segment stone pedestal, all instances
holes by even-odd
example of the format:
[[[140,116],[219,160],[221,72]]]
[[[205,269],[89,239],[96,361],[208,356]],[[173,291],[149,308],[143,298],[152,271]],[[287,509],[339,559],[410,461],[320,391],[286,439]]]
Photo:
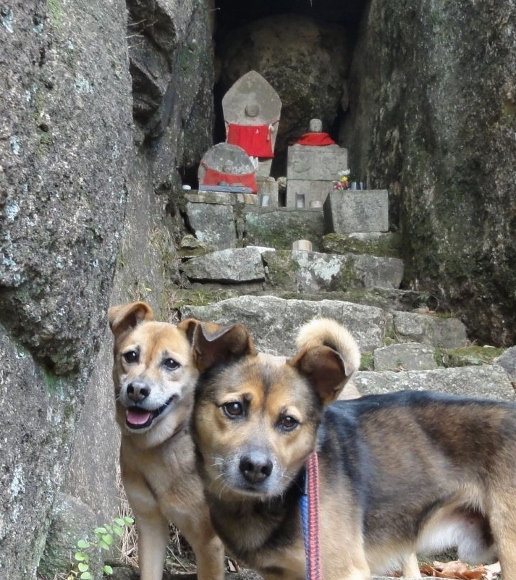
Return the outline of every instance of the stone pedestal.
[[[334,190],[327,196],[324,206],[325,229],[327,233],[346,234],[364,232],[387,232],[389,227],[388,216],[388,190],[365,190],[353,191],[349,190],[339,191]]]
[[[301,200],[304,200],[304,208],[309,208],[310,202],[315,201],[324,202],[327,196],[333,189],[333,182],[339,179],[339,171],[346,170],[348,166],[348,157],[347,150],[336,145],[324,146],[313,146],[295,145],[288,148],[287,171],[287,190],[286,203],[287,207],[296,207],[301,209]]]

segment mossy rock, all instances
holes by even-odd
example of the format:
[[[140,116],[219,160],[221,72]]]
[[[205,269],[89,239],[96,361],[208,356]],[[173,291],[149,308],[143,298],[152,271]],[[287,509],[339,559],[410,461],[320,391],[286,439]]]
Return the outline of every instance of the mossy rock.
[[[331,233],[323,236],[322,243],[323,251],[327,253],[340,254],[352,253],[357,254],[366,254],[381,257],[399,257],[400,237],[397,233],[357,234],[348,235]]]
[[[495,358],[499,357],[505,349],[488,346],[469,346],[461,348],[445,350],[436,350],[436,360],[439,366],[446,367],[457,367],[481,365],[491,365]]]

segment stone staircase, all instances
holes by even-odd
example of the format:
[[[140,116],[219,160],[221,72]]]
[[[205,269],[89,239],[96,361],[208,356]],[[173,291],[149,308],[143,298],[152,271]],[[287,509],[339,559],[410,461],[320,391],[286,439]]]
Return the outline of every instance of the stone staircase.
[[[399,288],[403,277],[403,263],[398,255],[396,234],[378,233],[339,235],[328,231],[327,208],[302,209],[256,206],[254,198],[241,194],[193,192],[184,195],[184,218],[193,233],[182,240],[180,272],[184,288],[176,292],[175,302],[180,318],[192,317],[224,324],[243,323],[248,327],[259,351],[288,356],[294,354],[295,335],[302,324],[317,316],[334,318],[345,324],[357,339],[362,353],[362,365],[355,381],[361,394],[384,393],[405,389],[428,389],[444,393],[515,400],[516,348],[504,351],[491,347],[477,347],[469,344],[465,325],[457,318],[435,314],[436,301],[431,295]],[[311,241],[314,252],[292,251],[292,243],[299,239]],[[239,574],[230,574],[231,580],[253,580],[260,577],[245,569]]]
[[[184,195],[184,216],[194,235],[185,237],[181,245],[182,262],[179,267],[185,289],[177,292],[175,298],[181,319],[190,316],[225,324],[244,323],[250,330],[258,349],[274,354],[289,355],[294,353],[295,335],[300,325],[316,316],[331,317],[343,322],[356,337],[362,351],[362,367],[356,379],[361,393],[380,393],[409,388],[514,400],[514,353],[490,347],[477,347],[469,344],[465,327],[459,319],[433,313],[437,300],[423,293],[399,289],[403,274],[403,262],[397,255],[395,234],[383,233],[338,235],[328,231],[327,208],[302,209],[256,206],[254,196],[227,193],[189,192]],[[292,251],[292,243],[300,239],[311,240],[314,252]]]

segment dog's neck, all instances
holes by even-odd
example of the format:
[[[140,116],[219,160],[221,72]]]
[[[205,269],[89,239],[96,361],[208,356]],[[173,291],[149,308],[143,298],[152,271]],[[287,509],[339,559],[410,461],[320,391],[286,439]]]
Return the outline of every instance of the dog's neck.
[[[303,467],[287,490],[280,496],[263,499],[256,499],[250,496],[231,494],[231,497],[206,491],[212,521],[217,532],[230,551],[246,565],[251,566],[256,563],[256,552],[266,550],[276,550],[294,542],[299,535],[299,529],[301,525],[299,514],[299,499],[303,492],[306,473],[305,467]],[[277,538],[282,538],[280,543]]]

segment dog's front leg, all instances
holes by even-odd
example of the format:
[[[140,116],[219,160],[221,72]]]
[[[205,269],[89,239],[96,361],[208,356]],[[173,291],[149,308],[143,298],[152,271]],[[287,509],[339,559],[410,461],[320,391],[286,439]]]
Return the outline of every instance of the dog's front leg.
[[[411,554],[402,558],[402,572],[404,578],[421,578],[421,575],[416,553]]]
[[[168,522],[157,509],[153,512],[148,512],[143,515],[135,514],[136,523],[138,532],[138,544],[140,575],[140,580],[162,580],[165,555],[169,536],[169,531]]]
[[[197,570],[197,576],[198,580],[223,580],[225,574],[224,569],[224,548],[218,536],[214,534],[210,537],[206,537],[203,544],[193,547],[196,558]]]
[[[174,522],[178,527],[185,538],[192,548],[195,555],[197,568],[197,576],[198,580],[223,580],[225,575],[224,560],[224,548],[222,542],[213,530],[209,516],[207,507],[203,504],[199,504],[195,506],[192,504],[190,513],[176,514]]]

